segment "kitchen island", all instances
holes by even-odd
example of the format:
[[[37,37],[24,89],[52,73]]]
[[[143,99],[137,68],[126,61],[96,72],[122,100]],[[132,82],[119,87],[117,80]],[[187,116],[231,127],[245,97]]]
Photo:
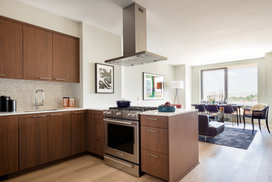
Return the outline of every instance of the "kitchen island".
[[[142,171],[149,174],[171,182],[178,181],[193,169],[199,162],[198,135],[198,111],[194,109],[187,110],[183,109],[177,109],[176,112],[166,113],[167,112],[149,111],[143,112],[141,115],[141,167]]]

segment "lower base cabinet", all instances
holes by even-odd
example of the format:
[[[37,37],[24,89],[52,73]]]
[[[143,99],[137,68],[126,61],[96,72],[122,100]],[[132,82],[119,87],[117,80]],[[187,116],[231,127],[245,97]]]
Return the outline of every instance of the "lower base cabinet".
[[[23,115],[19,117],[19,158],[20,170],[22,170],[36,166],[48,162],[48,151],[47,128],[47,115],[43,114],[38,114],[40,115]]]
[[[76,112],[71,112],[71,134],[72,154],[76,154],[81,153],[86,151],[85,134],[86,122],[85,111],[74,111]]]
[[[1,116],[0,119],[0,176],[13,173],[18,171],[19,170],[18,163],[18,116]]]
[[[104,156],[104,128],[103,113],[102,111],[94,110],[89,110],[88,113],[87,128],[88,146],[88,151],[92,153],[96,154],[102,157]]]
[[[88,111],[73,111],[32,114],[28,114],[16,116],[0,116],[0,176],[8,175],[16,172],[35,167],[53,161],[88,151],[102,157],[104,156],[104,129],[103,112],[96,110],[90,110]]]
[[[48,128],[47,126],[48,132],[47,130],[48,136],[48,153],[49,161],[52,161],[60,159],[71,155],[71,130],[70,113],[68,112],[64,112],[60,113],[53,113],[48,115]]]

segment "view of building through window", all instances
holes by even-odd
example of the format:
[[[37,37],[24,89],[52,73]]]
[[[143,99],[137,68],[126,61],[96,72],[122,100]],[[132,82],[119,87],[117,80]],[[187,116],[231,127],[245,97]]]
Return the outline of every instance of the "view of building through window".
[[[211,102],[216,101],[224,101],[226,95],[228,96],[227,101],[229,103],[233,103],[247,105],[255,105],[258,101],[258,95],[257,72],[257,64],[253,65],[247,65],[236,67],[230,67],[227,69],[221,68],[223,69],[202,70],[202,100]],[[225,84],[226,80],[228,84],[226,91],[228,93],[225,93]],[[225,80],[225,71],[227,71],[228,75]]]
[[[257,103],[258,102],[258,98],[257,73],[257,65],[251,65],[249,66],[240,67],[234,68],[229,68],[228,71],[228,99],[229,103],[235,103],[249,105],[253,105]]]
[[[224,101],[225,93],[224,94],[225,86],[225,79],[224,74],[225,76],[224,69],[216,69],[214,70],[208,70],[202,71],[202,98],[203,100],[211,102],[216,101]]]

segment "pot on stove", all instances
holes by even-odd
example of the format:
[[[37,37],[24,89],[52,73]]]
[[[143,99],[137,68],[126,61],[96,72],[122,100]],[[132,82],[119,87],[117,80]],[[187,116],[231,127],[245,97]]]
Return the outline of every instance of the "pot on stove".
[[[120,101],[116,101],[118,108],[125,108],[130,106],[131,101],[125,100],[118,100]]]

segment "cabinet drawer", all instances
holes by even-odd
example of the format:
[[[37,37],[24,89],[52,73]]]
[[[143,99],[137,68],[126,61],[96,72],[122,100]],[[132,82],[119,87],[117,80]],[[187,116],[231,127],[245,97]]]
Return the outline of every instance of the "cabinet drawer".
[[[166,117],[160,116],[156,116],[142,115],[141,118],[141,125],[144,126],[148,126],[160,128],[168,128],[168,118]]]
[[[168,154],[168,131],[167,129],[163,129],[150,127],[141,126],[141,148],[144,149],[148,150],[165,154]]]
[[[165,180],[168,180],[169,173],[168,164],[168,156],[154,152],[153,152],[146,150],[141,150],[141,167],[142,171],[147,173]]]

